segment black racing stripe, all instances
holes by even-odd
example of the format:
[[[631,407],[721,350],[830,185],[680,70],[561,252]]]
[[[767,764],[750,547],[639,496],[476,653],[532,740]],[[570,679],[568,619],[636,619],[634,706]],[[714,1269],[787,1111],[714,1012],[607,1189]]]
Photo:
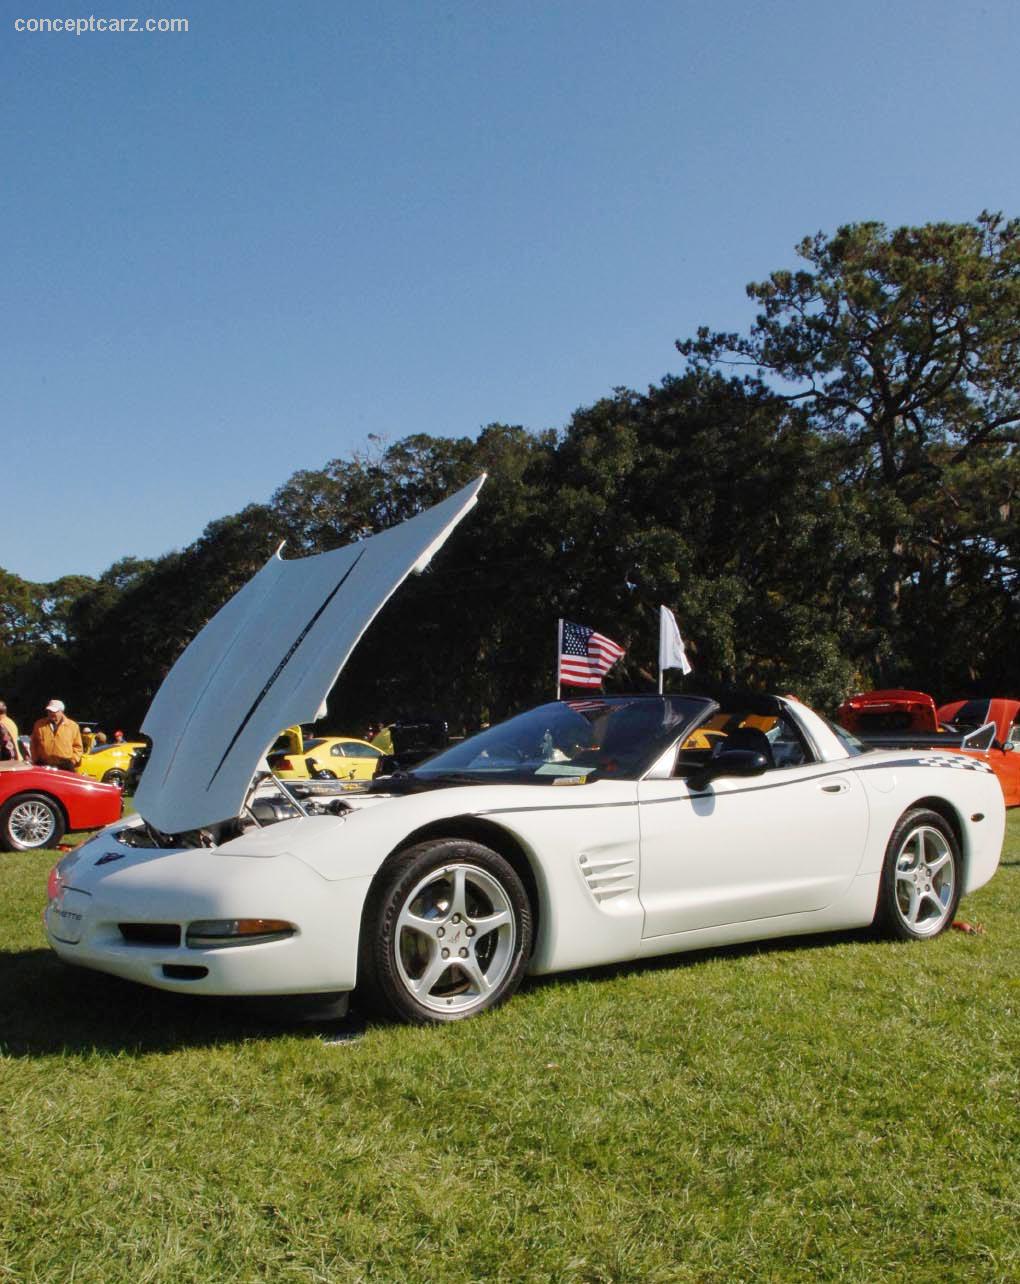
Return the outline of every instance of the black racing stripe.
[[[298,635],[263,687],[235,732],[206,787],[208,792],[229,755],[251,719],[287,665],[318,620],[352,573],[364,554],[362,550],[337,584],[331,591]]]
[[[485,809],[476,813],[478,815],[498,815],[567,810],[590,810],[631,807],[638,806],[640,801],[635,800],[606,803],[559,804],[546,807],[530,806]]]
[[[819,772],[809,777],[781,780],[720,792],[699,791],[659,798],[607,803],[558,804],[551,807],[519,807],[486,809],[478,815],[513,814],[554,810],[588,810],[604,808],[637,806],[651,806],[677,802],[693,802],[710,798],[721,799],[814,782],[837,776],[852,774],[859,772],[902,767],[940,767],[945,765],[919,758],[877,763],[864,763],[852,766],[843,766],[827,771]],[[991,768],[977,763],[977,770],[991,772]]]

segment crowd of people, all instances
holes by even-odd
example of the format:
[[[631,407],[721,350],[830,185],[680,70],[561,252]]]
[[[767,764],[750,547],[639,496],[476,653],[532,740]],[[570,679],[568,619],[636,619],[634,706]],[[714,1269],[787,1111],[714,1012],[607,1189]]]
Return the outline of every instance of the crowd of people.
[[[58,699],[53,699],[45,706],[44,715],[34,723],[27,747],[27,752],[17,725],[10,716],[5,702],[0,699],[0,762],[28,760],[37,765],[46,765],[69,771],[76,771],[86,750],[82,730],[78,723],[67,716],[64,703]],[[123,739],[123,733],[117,732],[115,738]]]

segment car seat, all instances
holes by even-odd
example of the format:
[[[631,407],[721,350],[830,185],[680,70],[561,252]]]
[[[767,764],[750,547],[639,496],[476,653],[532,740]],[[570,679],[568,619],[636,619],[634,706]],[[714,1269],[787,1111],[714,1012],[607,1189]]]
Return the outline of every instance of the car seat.
[[[767,768],[773,768],[775,764],[771,743],[763,731],[750,727],[739,727],[719,740],[713,750],[713,755],[730,750],[746,750],[761,754],[766,758]]]

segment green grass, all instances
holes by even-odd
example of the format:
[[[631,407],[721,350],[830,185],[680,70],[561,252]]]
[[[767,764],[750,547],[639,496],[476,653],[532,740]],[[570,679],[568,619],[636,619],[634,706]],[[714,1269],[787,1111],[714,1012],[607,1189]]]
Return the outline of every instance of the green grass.
[[[441,1030],[347,1023],[334,1029],[278,1024],[260,1008],[165,995],[63,968],[45,949],[39,918],[49,854],[0,855],[0,1281],[597,1281],[1014,1281],[1020,1278],[1020,814],[1012,814],[1003,866],[990,885],[963,903],[959,914],[986,927],[980,937],[951,932],[925,945],[896,945],[853,935],[721,951],[534,983],[499,1013]]]

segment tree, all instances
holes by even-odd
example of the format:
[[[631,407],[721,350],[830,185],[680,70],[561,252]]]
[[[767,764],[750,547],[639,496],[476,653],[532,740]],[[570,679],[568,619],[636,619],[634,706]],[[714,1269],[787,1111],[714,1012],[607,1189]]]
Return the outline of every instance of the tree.
[[[871,628],[861,631],[859,650],[874,652],[886,677],[911,665],[902,633],[904,593],[917,590],[934,546],[951,555],[953,580],[966,570],[959,550],[988,534],[969,525],[953,493],[966,470],[984,469],[993,505],[1009,504],[1017,486],[1017,447],[1020,422],[1020,221],[985,212],[972,224],[933,224],[889,230],[874,222],[843,226],[830,238],[820,233],[797,246],[809,270],[774,272],[768,280],[746,287],[761,309],[749,335],[713,333],[704,328],[676,346],[696,369],[729,363],[754,367],[753,379],[768,377],[788,403],[804,406],[812,424],[830,440],[841,482],[862,497],[881,553],[871,584]],[[1006,554],[998,543],[981,563],[993,563]]]

